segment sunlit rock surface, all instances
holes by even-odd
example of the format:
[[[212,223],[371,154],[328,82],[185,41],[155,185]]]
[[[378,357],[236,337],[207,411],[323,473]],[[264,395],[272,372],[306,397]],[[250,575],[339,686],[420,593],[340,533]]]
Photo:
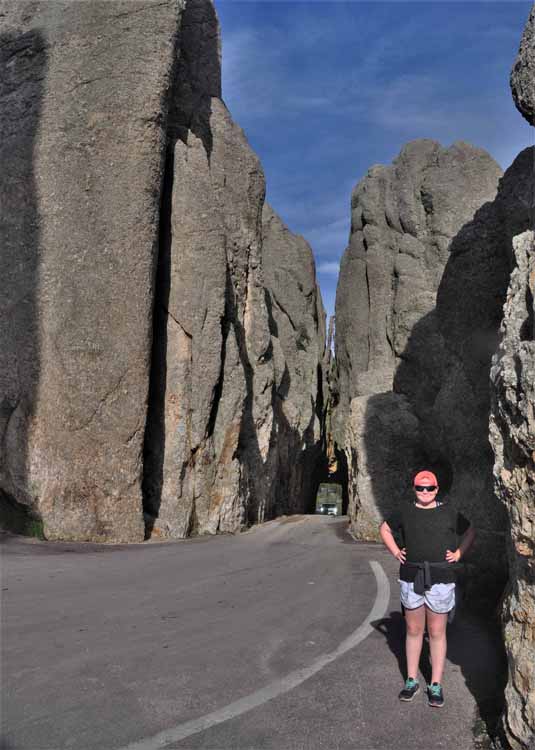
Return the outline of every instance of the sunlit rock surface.
[[[0,481],[4,522],[26,515],[41,527],[46,538],[136,542],[148,535],[171,537],[236,530],[280,512],[301,511],[310,500],[302,488],[310,449],[316,451],[321,437],[321,361],[324,345],[324,321],[312,258],[289,233],[267,243],[269,262],[264,269],[262,215],[265,187],[261,164],[221,100],[220,35],[214,8],[208,0],[138,2],[117,0],[107,2],[1,3],[2,122],[2,224],[1,437]],[[298,333],[292,338],[271,308],[273,293],[296,315]]]
[[[504,606],[504,634],[509,663],[509,679],[506,690],[505,728],[512,748],[527,748],[535,735],[535,306],[534,298],[535,280],[535,236],[533,232],[526,232],[514,239],[515,267],[511,276],[501,329],[502,339],[491,370],[492,395],[491,442],[495,453],[494,474],[497,494],[507,509],[510,521],[507,539],[507,553],[510,575]]]
[[[181,2],[152,0],[139,4],[129,0],[109,2],[25,2],[7,0],[1,3],[0,32],[2,250],[0,276],[0,356],[2,420],[0,478],[3,505],[31,509],[48,539],[142,540],[144,535],[141,485],[143,465],[142,457],[151,352],[151,326],[154,269],[158,250],[159,201],[165,148],[166,104],[182,15]]]
[[[518,109],[531,125],[535,125],[535,4],[529,16],[520,45],[519,52],[511,73],[511,87],[514,101]]]
[[[503,723],[507,739],[514,750],[532,748],[535,741],[535,301],[535,237],[533,231],[522,232],[519,228],[513,241],[514,260],[501,329],[501,342],[493,361],[491,373],[492,407],[490,425],[490,437],[495,456],[494,467],[495,489],[508,514],[506,545],[509,573],[509,579],[503,606],[503,631],[509,667],[509,677],[506,689],[506,706]],[[520,112],[533,125],[535,121],[535,5],[527,23],[511,76],[513,98]],[[528,176],[528,189],[519,186],[534,217],[535,199],[535,149],[530,149],[526,168],[532,172]]]

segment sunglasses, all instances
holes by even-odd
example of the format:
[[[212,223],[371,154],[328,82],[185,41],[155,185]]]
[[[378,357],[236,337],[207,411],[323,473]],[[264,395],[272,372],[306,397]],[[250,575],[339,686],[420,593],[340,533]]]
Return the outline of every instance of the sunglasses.
[[[433,492],[437,490],[437,486],[425,486],[415,485],[414,487],[415,491],[420,492]]]

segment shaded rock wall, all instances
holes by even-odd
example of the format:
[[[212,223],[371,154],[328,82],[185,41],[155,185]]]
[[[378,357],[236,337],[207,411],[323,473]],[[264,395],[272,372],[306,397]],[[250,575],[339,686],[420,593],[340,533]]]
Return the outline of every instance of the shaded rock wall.
[[[4,506],[27,508],[43,522],[45,537],[121,541],[143,540],[145,531],[166,537],[234,530],[279,512],[304,509],[307,500],[299,483],[307,451],[320,437],[316,411],[325,325],[311,261],[301,268],[305,252],[288,234],[266,244],[270,263],[295,270],[299,282],[291,284],[272,267],[269,287],[264,280],[262,215],[265,187],[261,165],[221,100],[219,27],[209,0],[137,2],[117,0],[102,3],[4,3],[2,55],[9,89],[2,108],[3,146],[11,184],[21,184],[21,194],[30,194],[21,213],[15,196],[7,202],[6,270],[19,268],[2,303],[11,315],[9,326],[2,314],[2,447],[0,484]],[[269,296],[279,285],[278,296],[298,309],[299,337],[279,336]],[[30,112],[22,130],[13,126],[21,110]]]
[[[375,167],[357,187],[352,198],[352,236],[342,263],[337,298],[337,355],[340,372],[342,409],[337,421],[337,439],[348,455],[351,523],[358,537],[376,539],[379,520],[410,491],[411,473],[426,465],[436,470],[441,487],[472,520],[479,531],[476,547],[466,564],[477,564],[485,580],[472,595],[496,597],[505,580],[505,512],[493,492],[491,448],[488,439],[489,396],[488,378],[491,356],[495,349],[512,259],[512,238],[529,225],[532,150],[523,151],[500,181],[500,169],[486,153],[466,144],[456,144],[447,150],[430,141],[410,143],[391,168]]]
[[[272,392],[276,437],[273,445],[278,459],[272,471],[273,493],[271,501],[276,513],[301,512],[314,509],[317,484],[325,467],[324,420],[325,416],[326,344],[325,315],[320,292],[316,279],[314,258],[311,248],[302,237],[291,233],[269,205],[265,203],[263,213],[263,262],[275,374],[275,381]]]
[[[374,166],[353,191],[351,206],[351,232],[349,245],[342,259],[336,302],[336,356],[339,373],[340,405],[336,414],[335,431],[338,444],[346,449],[350,478],[350,516],[355,533],[365,538],[376,538],[379,518],[402,497],[410,485],[410,472],[423,460],[437,464],[440,459],[434,450],[427,456],[427,442],[437,443],[437,425],[429,418],[430,436],[420,420],[431,412],[444,375],[444,344],[435,310],[437,292],[449,255],[451,241],[482,204],[494,199],[501,170],[484,151],[459,142],[447,150],[432,140],[419,140],[406,145],[392,166]],[[443,471],[442,485],[452,478]]]

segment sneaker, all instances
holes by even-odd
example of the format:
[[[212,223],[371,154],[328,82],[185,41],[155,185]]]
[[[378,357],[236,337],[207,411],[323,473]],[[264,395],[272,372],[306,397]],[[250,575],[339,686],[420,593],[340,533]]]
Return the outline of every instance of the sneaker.
[[[442,707],[444,704],[444,698],[442,688],[439,683],[435,682],[427,686],[428,704],[433,707]]]
[[[399,700],[407,702],[412,700],[418,691],[420,687],[418,681],[412,678],[407,678],[404,688],[402,690],[399,694]]]

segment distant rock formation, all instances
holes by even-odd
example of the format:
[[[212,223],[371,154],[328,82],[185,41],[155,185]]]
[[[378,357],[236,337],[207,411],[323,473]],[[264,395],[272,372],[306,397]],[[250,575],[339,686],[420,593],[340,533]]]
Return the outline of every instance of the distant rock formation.
[[[261,165],[221,100],[220,43],[216,14],[210,0],[168,0],[34,3],[3,0],[0,30],[2,203],[1,305],[0,486],[3,519],[26,515],[42,526],[45,538],[108,541],[142,541],[146,531],[163,537],[236,530],[277,513],[303,510],[309,499],[301,490],[301,477],[320,440],[324,318],[310,251],[288,232],[272,230],[278,219],[268,210],[266,223],[261,222],[265,188]],[[292,337],[272,307],[276,296],[297,327]]]
[[[432,141],[417,141],[405,147],[392,167],[374,167],[354,191],[352,202],[352,230],[350,244],[342,261],[336,304],[336,347],[340,378],[341,402],[335,436],[348,457],[351,524],[360,538],[375,539],[380,520],[409,492],[412,472],[424,466],[435,468],[442,488],[478,527],[477,548],[466,565],[478,564],[477,590],[470,592],[473,600],[478,594],[496,598],[506,579],[504,508],[494,495],[488,428],[490,397],[488,384],[491,356],[495,350],[512,260],[512,237],[528,228],[532,150],[523,151],[500,181],[501,170],[486,152],[460,142],[447,150]]]
[[[276,439],[272,447],[277,459],[271,473],[272,493],[271,503],[276,515],[291,512],[305,512],[314,508],[316,490],[324,464],[325,442],[325,350],[326,344],[325,313],[315,273],[315,263],[311,248],[302,237],[291,233],[268,204],[263,205],[263,266],[269,315],[275,378],[273,401]]]
[[[509,667],[509,678],[506,689],[506,707],[503,724],[508,741],[514,750],[531,750],[535,741],[535,301],[535,233],[518,228],[514,241],[514,265],[507,294],[499,348],[493,359],[491,374],[491,388],[492,404],[490,426],[490,439],[495,456],[494,471],[496,494],[507,510],[509,519],[506,550],[509,570],[509,579],[503,606],[503,632]],[[531,124],[535,125],[535,5],[528,21],[511,77],[512,93],[519,110]],[[526,168],[531,171],[527,189],[520,188],[529,202],[531,215],[535,217],[535,149],[532,149]]]

